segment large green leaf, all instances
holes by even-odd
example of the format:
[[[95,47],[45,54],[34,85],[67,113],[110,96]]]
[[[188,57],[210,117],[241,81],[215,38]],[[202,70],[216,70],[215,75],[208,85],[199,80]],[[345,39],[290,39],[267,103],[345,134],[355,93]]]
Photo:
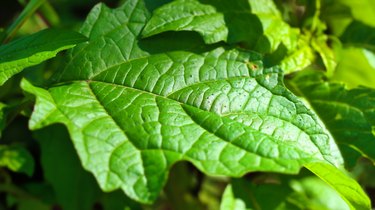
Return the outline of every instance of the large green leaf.
[[[296,29],[292,29],[288,24],[283,21],[279,12],[273,2],[269,0],[261,2],[243,0],[232,2],[227,1],[197,0],[177,0],[155,10],[153,16],[146,26],[142,35],[147,37],[156,34],[167,31],[196,31],[202,35],[206,43],[213,43],[221,41],[225,41],[231,43],[245,42],[248,46],[262,52],[274,51],[282,41],[288,49],[296,47],[297,43],[297,37],[300,32]]]
[[[339,147],[343,144],[351,147],[358,151],[364,156],[369,158],[373,161],[375,161],[375,137],[373,132],[373,128],[375,125],[375,90],[370,88],[360,87],[348,90],[342,83],[327,82],[322,75],[315,72],[304,72],[294,78],[291,83],[301,95],[306,98],[323,121],[338,143]],[[352,156],[344,154],[344,158],[349,158]],[[348,151],[346,147],[342,152]]]
[[[31,66],[36,65],[46,60],[55,56],[60,51],[74,47],[77,44],[86,40],[85,37],[76,32],[63,30],[51,29],[47,29],[34,34],[17,40],[5,45],[0,46],[0,85],[1,85],[12,76],[17,73],[21,71],[25,68]]]
[[[71,53],[71,60],[56,78],[56,84],[47,90],[33,86],[24,80],[22,84],[24,90],[36,96],[36,105],[30,121],[30,127],[34,130],[53,123],[62,123],[66,125],[84,167],[95,175],[101,187],[106,191],[122,188],[130,197],[143,202],[150,202],[155,199],[165,183],[169,168],[177,161],[186,160],[191,162],[202,171],[209,174],[240,176],[251,171],[270,171],[288,173],[297,173],[304,164],[317,161],[325,161],[339,166],[342,162],[341,156],[335,144],[312,112],[283,86],[281,71],[277,68],[263,68],[260,56],[256,53],[218,47],[208,52],[196,53],[189,51],[172,51],[153,54],[137,39],[149,16],[143,2],[138,0],[128,0],[122,7],[112,10],[100,4],[93,9],[81,31],[91,40],[74,48]]]

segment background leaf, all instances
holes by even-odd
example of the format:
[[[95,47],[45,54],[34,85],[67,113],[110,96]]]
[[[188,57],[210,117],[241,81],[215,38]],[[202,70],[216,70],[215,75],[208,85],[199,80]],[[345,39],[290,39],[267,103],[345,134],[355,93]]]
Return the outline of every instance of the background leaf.
[[[307,72],[297,75],[292,81],[292,87],[304,97],[305,97],[323,121],[334,137],[340,148],[344,144],[356,150],[366,157],[374,161],[375,159],[375,137],[373,133],[373,128],[375,124],[374,117],[374,111],[375,103],[374,99],[375,93],[374,89],[361,87],[349,90],[343,84],[330,82],[326,81],[322,75],[317,72]],[[344,151],[344,158],[351,158],[351,155],[346,153],[349,148],[345,147]],[[352,162],[350,159],[346,161]]]
[[[1,85],[12,76],[27,67],[39,64],[39,63],[53,57],[60,51],[74,47],[78,43],[85,41],[86,39],[85,37],[75,32],[71,31],[60,30],[54,29],[47,29],[34,34],[14,41],[8,44],[0,46],[0,85]]]
[[[56,194],[57,202],[61,205],[63,209],[76,210],[92,210],[95,202],[99,197],[101,193],[94,178],[87,172],[83,170],[66,130],[61,126],[55,125],[35,132],[34,136],[36,137],[41,148],[41,160],[45,179],[51,184]]]
[[[33,174],[34,168],[34,162],[33,158],[29,152],[24,148],[20,146],[12,146],[0,145],[0,166],[5,167],[6,167],[10,170],[15,172],[24,173],[30,176]]]

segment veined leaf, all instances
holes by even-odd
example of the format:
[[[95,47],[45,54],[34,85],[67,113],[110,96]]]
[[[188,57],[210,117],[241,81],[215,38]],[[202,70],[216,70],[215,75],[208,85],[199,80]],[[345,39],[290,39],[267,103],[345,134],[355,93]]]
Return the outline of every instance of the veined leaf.
[[[370,88],[360,87],[348,90],[343,84],[325,81],[322,75],[314,72],[306,72],[298,75],[291,82],[296,91],[306,98],[323,121],[339,145],[344,144],[349,146],[360,152],[363,156],[367,157],[373,161],[375,161],[375,137],[373,132],[373,128],[375,125],[375,90]],[[349,157],[352,155],[344,155],[344,157]]]
[[[14,41],[6,45],[0,46],[0,85],[4,84],[9,78],[15,74],[20,72],[25,68],[31,66],[36,65],[46,60],[55,56],[60,51],[74,47],[77,44],[81,42],[86,41],[85,37],[75,32],[71,31],[60,30],[54,29],[47,29],[34,34]]]
[[[146,37],[166,31],[195,31],[201,34],[206,43],[215,43],[221,41],[232,43],[244,42],[249,47],[257,50],[261,52],[267,52],[274,51],[282,41],[288,49],[296,47],[299,33],[298,29],[292,29],[288,24],[283,21],[279,12],[273,2],[269,0],[261,2],[242,0],[233,2],[225,1],[214,1],[208,0],[204,1],[192,0],[176,0],[155,10],[153,16],[147,24],[142,35]]]
[[[185,51],[160,52],[153,54],[141,48],[138,37],[147,20],[148,14],[143,2],[139,0],[129,0],[119,8],[111,10],[102,5],[95,6],[81,30],[91,40],[74,48],[71,53],[71,60],[57,77],[56,84],[47,90],[33,86],[25,80],[21,83],[24,90],[36,96],[36,106],[30,121],[30,128],[37,129],[53,123],[62,123],[66,125],[84,167],[95,175],[101,187],[106,191],[122,188],[130,197],[143,202],[150,202],[155,199],[165,183],[169,168],[177,161],[186,160],[191,162],[202,171],[209,174],[240,176],[251,171],[270,171],[288,173],[297,173],[304,164],[317,161],[325,161],[335,165],[342,165],[342,158],[334,142],[312,112],[295,96],[285,88],[282,82],[282,72],[277,68],[263,68],[260,56],[256,53],[218,47],[208,52],[196,53]]]

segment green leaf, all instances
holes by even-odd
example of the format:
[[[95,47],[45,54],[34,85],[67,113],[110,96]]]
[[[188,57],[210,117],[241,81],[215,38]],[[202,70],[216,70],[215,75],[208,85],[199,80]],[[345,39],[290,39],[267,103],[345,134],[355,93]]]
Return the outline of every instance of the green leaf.
[[[288,195],[289,197],[292,192],[291,188],[285,183],[261,184],[255,184],[251,182],[244,179],[233,179],[230,185],[227,186],[223,194],[222,201],[220,208],[222,210],[240,210],[263,209],[273,209],[278,210],[287,209],[291,210],[298,209],[292,204],[287,201]],[[264,199],[266,198],[273,198],[271,199]]]
[[[337,65],[337,63],[334,52],[327,44],[328,38],[326,35],[322,35],[322,36],[317,37],[312,40],[312,46],[319,54],[322,60],[326,70],[327,74],[329,77],[333,76],[335,70]]]
[[[55,125],[35,132],[34,135],[38,140],[41,150],[41,162],[43,169],[45,180],[51,184],[55,192],[57,198],[57,202],[65,209],[74,210],[91,210],[95,202],[99,197],[101,191],[97,186],[96,182],[92,175],[83,169],[81,165],[75,150],[74,149],[67,132],[63,127]]]
[[[143,36],[147,37],[167,31],[195,31],[201,34],[206,43],[215,43],[220,41],[224,41],[231,43],[245,42],[248,47],[253,48],[261,52],[268,52],[276,50],[281,41],[289,49],[295,47],[297,43],[297,38],[299,33],[298,29],[292,29],[287,23],[283,21],[279,12],[274,4],[272,0],[263,1],[261,4],[256,1],[250,1],[243,0],[232,2],[206,0],[208,1],[188,0],[177,0],[163,6],[155,10],[153,15],[143,31]]]
[[[36,96],[36,104],[29,126],[34,130],[53,123],[62,123],[66,125],[84,167],[94,174],[103,190],[108,191],[122,188],[128,196],[139,201],[149,203],[157,197],[167,178],[170,167],[178,161],[185,160],[191,162],[202,171],[208,174],[239,176],[251,171],[268,171],[288,173],[297,173],[304,164],[315,161],[326,161],[339,166],[342,162],[342,158],[334,142],[312,112],[300,101],[286,89],[282,82],[282,72],[277,68],[263,68],[259,54],[233,49],[217,48],[207,52],[199,53],[184,51],[161,52],[154,54],[142,49],[137,38],[146,23],[148,14],[142,1],[128,0],[122,7],[112,10],[102,5],[95,6],[81,30],[91,40],[72,49],[71,60],[57,77],[56,85],[47,90],[33,86],[25,80],[21,83],[24,90]]]
[[[15,74],[21,72],[25,68],[31,66],[36,65],[42,62],[55,56],[60,51],[74,47],[77,44],[86,40],[84,36],[72,31],[59,30],[55,29],[47,29],[34,34],[14,41],[8,44],[0,46],[0,85],[4,84],[9,78]]]
[[[326,183],[322,180],[317,177],[309,176],[310,177],[305,177],[299,180],[292,180],[290,183],[291,188],[294,190],[294,193],[290,195],[288,200],[293,203],[298,203],[300,207],[301,205],[305,207],[303,209],[329,210],[336,209],[345,210],[350,209],[348,205],[333,188]]]
[[[367,210],[371,209],[371,204],[370,200],[359,184],[353,179],[335,167],[329,164],[320,162],[322,163],[310,163],[305,165],[305,167],[315,174],[321,179],[327,183],[334,188],[347,203],[350,207],[350,209],[363,210]]]
[[[338,52],[339,58],[338,65],[332,78],[334,80],[344,82],[348,85],[349,88],[354,88],[358,86],[365,86],[375,88],[375,54],[372,52],[362,48],[344,48]],[[357,62],[352,62],[354,60]]]
[[[375,27],[375,22],[373,21],[375,18],[375,2],[372,0],[355,0],[357,1],[349,0],[339,0],[340,3],[349,7],[351,11],[353,18],[366,24]]]
[[[30,176],[33,174],[34,170],[34,162],[33,158],[29,152],[24,148],[19,146],[12,146],[0,145],[0,166],[5,167],[6,167],[10,170],[15,172],[24,173]]]
[[[272,179],[268,178],[262,183],[251,182],[243,178],[241,179],[233,179],[224,192],[221,205],[221,210],[236,210],[259,209],[292,210],[306,209],[315,210],[327,210],[336,209],[345,210],[350,208],[348,206],[335,190],[317,177],[309,176],[297,180],[292,177],[285,177]]]
[[[358,21],[353,21],[345,30],[343,34],[340,37],[340,38],[344,44],[353,46],[366,48],[370,50],[375,51],[375,26],[371,27],[362,23]]]
[[[304,38],[299,38],[298,48],[294,50],[283,59],[280,63],[280,68],[285,72],[283,73],[287,74],[301,70],[305,69],[307,67],[312,64],[312,63],[315,59],[315,54],[313,49]]]
[[[370,158],[375,164],[375,137],[373,132],[373,128],[375,125],[375,90],[373,89],[361,87],[348,90],[342,83],[326,82],[322,75],[315,72],[304,72],[293,79],[292,84],[295,89],[304,97],[305,97],[323,121],[333,136],[340,147],[344,144],[349,146],[360,152],[364,156]],[[344,155],[344,158],[348,158],[352,155]]]

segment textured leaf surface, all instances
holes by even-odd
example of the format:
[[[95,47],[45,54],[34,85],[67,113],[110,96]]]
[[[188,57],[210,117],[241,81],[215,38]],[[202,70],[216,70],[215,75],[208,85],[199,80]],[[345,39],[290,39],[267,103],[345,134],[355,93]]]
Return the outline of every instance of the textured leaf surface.
[[[86,40],[84,36],[72,31],[59,30],[53,29],[47,29],[34,34],[17,40],[5,45],[0,46],[0,85],[1,85],[12,76],[17,73],[21,71],[25,68],[31,66],[36,65],[46,60],[55,56],[60,51],[74,47],[77,44]]]
[[[375,124],[375,90],[373,89],[361,87],[349,90],[341,83],[332,83],[325,81],[321,74],[308,73],[304,73],[294,79],[295,87],[297,87],[301,94],[306,98],[323,121],[332,134],[339,146],[339,147],[343,144],[347,145],[362,153],[362,155],[369,158],[373,161],[375,161],[375,137],[373,131]],[[350,155],[344,155],[344,157],[350,157]]]
[[[143,31],[143,36],[149,36],[167,31],[196,31],[202,35],[206,43],[213,43],[221,41],[232,43],[244,42],[252,48],[262,52],[274,51],[282,41],[288,49],[295,47],[297,43],[298,30],[291,28],[288,24],[283,21],[279,12],[273,2],[269,0],[259,3],[256,1],[250,1],[242,0],[233,2],[225,1],[219,1],[177,0],[155,10],[153,15]]]
[[[351,209],[360,210],[367,210],[371,209],[371,204],[370,200],[359,184],[356,181],[333,166],[329,164],[323,163],[310,163],[305,165],[305,167],[315,174],[324,181],[334,188],[341,196],[347,203]]]
[[[24,148],[16,146],[9,146],[1,145],[0,148],[0,166],[5,167],[6,167],[12,171],[17,172],[24,173],[30,176],[33,174],[34,168],[34,162],[33,158],[29,152]]]
[[[283,86],[281,70],[274,68],[263,69],[259,55],[251,52],[220,48],[202,53],[195,53],[187,51],[160,52],[155,54],[141,48],[142,44],[137,38],[146,22],[148,14],[142,1],[128,0],[122,7],[112,10],[102,5],[96,6],[90,14],[82,29],[82,33],[90,38],[89,43],[79,45],[72,50],[71,59],[64,70],[57,76],[56,85],[47,90],[35,87],[23,80],[22,88],[36,96],[36,106],[29,125],[35,129],[54,123],[62,123],[67,126],[84,167],[95,175],[101,187],[106,191],[122,188],[130,197],[143,202],[150,202],[155,199],[165,183],[168,170],[176,161],[187,160],[206,173],[234,176],[239,176],[251,171],[269,171],[289,173],[297,173],[302,165],[314,161],[326,161],[339,166],[342,162],[341,156],[335,144],[313,114],[293,95]]]

